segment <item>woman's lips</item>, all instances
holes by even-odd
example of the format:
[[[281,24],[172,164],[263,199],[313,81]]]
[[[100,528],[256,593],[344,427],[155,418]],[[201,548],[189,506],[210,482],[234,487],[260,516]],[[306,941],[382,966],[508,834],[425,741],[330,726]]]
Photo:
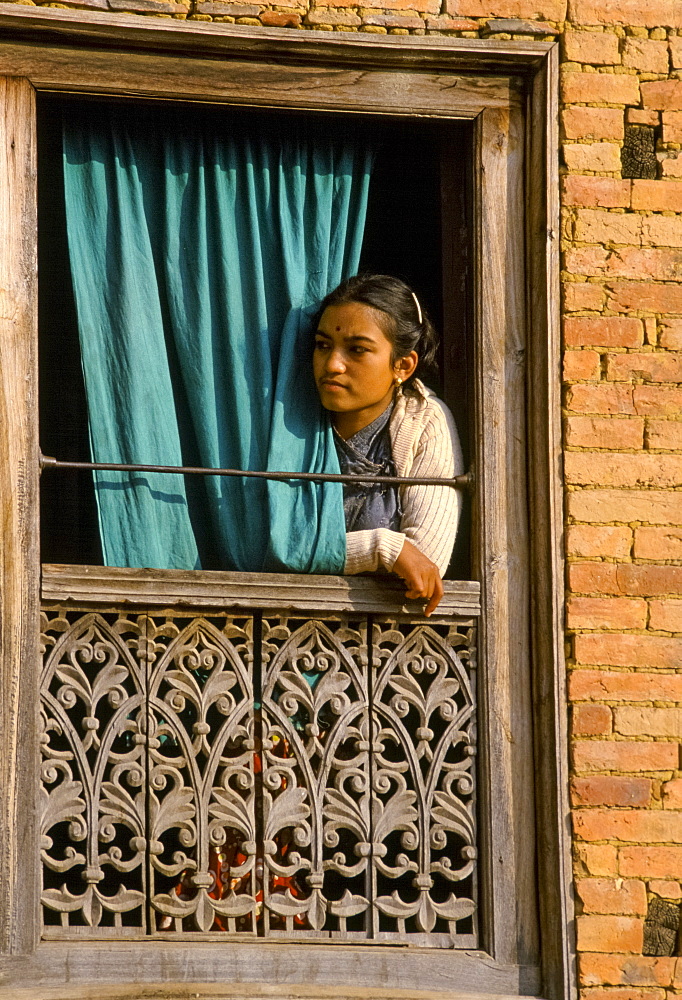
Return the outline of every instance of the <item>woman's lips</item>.
[[[337,391],[346,389],[346,386],[340,383],[332,381],[323,380],[319,383],[323,389],[331,391]]]

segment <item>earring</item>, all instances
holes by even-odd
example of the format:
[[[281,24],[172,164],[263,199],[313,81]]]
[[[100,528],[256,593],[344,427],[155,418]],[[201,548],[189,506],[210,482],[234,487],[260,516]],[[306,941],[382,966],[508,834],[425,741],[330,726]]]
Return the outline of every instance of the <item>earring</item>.
[[[403,379],[400,377],[396,377],[395,382],[396,386],[398,386],[402,385]]]

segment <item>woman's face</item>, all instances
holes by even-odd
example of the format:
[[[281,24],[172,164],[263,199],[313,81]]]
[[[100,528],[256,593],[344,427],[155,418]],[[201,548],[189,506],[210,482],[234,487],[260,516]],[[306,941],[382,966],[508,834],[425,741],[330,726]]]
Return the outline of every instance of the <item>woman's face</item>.
[[[353,414],[352,422],[357,430],[368,424],[383,412],[391,400],[397,377],[408,378],[416,366],[417,356],[414,352],[406,358],[392,362],[392,345],[377,322],[374,311],[366,305],[352,302],[328,307],[321,316],[316,335],[313,363],[314,375],[322,405],[338,416],[333,420],[340,430],[339,420],[347,422]]]

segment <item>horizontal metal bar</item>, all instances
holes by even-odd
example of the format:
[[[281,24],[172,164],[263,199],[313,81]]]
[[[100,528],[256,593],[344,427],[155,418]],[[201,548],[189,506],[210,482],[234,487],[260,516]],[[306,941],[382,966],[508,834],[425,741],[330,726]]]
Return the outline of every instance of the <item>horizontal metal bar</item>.
[[[280,481],[300,480],[318,482],[358,483],[362,482],[401,486],[415,485],[432,486],[442,486],[464,490],[473,488],[474,476],[472,471],[452,478],[432,478],[381,476],[270,471],[252,471],[222,468],[208,468],[198,467],[64,461],[40,454],[40,471],[47,470],[71,469],[82,470],[201,475],[250,478]]]

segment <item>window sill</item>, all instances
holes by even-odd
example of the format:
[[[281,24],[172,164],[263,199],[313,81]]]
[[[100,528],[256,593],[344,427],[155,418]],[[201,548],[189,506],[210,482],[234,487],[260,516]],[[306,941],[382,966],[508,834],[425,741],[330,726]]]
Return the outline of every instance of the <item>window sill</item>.
[[[385,948],[368,946],[359,950],[344,945],[300,944],[295,946],[272,942],[179,943],[150,940],[143,942],[42,943],[32,957],[4,960],[7,980],[16,984],[10,989],[0,988],[0,1000],[115,1000],[138,1000],[161,995],[166,1000],[226,1000],[337,1000],[529,1000],[540,995],[540,975],[536,966],[503,966],[481,951],[462,952],[412,948],[395,950],[391,959]]]
[[[421,601],[405,601],[402,582],[386,577],[345,577],[335,576],[116,568],[110,567],[43,564],[42,569],[41,595],[43,603],[72,601],[97,608],[109,605],[155,608],[171,606],[207,609],[263,609],[297,613],[350,612],[419,617],[423,606]],[[476,617],[480,615],[480,583],[471,581],[444,581],[444,598],[432,618],[433,622],[454,616]]]

